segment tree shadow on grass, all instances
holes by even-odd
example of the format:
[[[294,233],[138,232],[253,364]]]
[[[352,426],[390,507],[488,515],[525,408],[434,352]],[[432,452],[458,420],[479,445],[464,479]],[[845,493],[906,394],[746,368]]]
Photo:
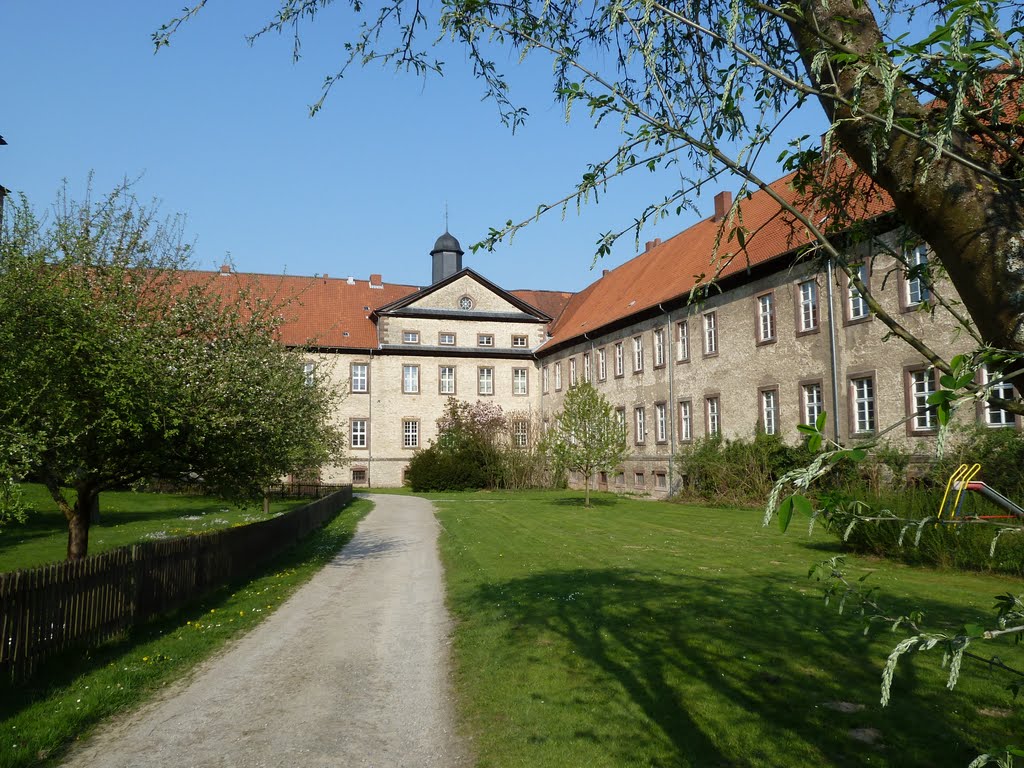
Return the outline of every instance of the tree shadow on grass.
[[[832,541],[802,541],[798,544],[804,549],[814,552],[821,552],[837,554],[850,553],[851,549],[838,540]]]
[[[893,702],[884,710],[879,705],[881,661],[896,640],[886,635],[881,655],[876,641],[860,632],[860,625],[795,588],[790,577],[709,578],[608,569],[545,572],[481,587],[456,604],[462,620],[479,620],[506,627],[506,641],[522,648],[529,662],[538,663],[538,648],[559,647],[559,668],[530,683],[577,728],[565,728],[581,742],[598,743],[623,765],[636,763],[639,742],[653,751],[642,763],[660,766],[771,766],[966,765],[989,744],[1009,743],[1021,724],[1018,716],[978,729],[975,711],[992,700],[974,690],[945,691],[937,657],[902,662],[897,670]],[[956,613],[952,605],[915,601],[915,606],[937,615]],[[573,681],[569,693],[546,681],[564,674]],[[595,706],[594,702],[611,699],[609,706]]]
[[[555,506],[571,507],[585,509],[586,507],[584,496],[577,497],[553,499],[549,503]],[[618,498],[598,497],[592,496],[590,500],[591,507],[611,507],[616,506],[619,502]]]

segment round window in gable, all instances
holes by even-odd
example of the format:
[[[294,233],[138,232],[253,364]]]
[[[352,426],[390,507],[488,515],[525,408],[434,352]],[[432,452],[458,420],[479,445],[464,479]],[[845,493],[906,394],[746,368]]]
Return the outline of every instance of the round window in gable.
[[[468,296],[462,296],[459,301],[459,305],[460,309],[465,310],[471,310],[474,305],[473,299]]]

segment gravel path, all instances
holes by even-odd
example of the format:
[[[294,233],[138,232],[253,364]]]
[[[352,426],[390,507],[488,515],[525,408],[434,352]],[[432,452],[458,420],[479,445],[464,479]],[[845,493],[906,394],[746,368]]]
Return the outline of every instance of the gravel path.
[[[436,547],[438,527],[428,501],[406,496],[374,495],[375,508],[362,522],[354,538],[335,559],[261,625],[141,710],[119,719],[73,750],[65,765],[84,768],[167,766],[323,767],[356,766],[443,768],[468,765],[467,753],[456,737],[448,676],[449,618],[445,609],[441,568]]]

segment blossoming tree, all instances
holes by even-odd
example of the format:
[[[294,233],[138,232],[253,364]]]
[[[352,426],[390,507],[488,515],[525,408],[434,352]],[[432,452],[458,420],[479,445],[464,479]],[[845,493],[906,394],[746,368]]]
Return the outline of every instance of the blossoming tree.
[[[126,183],[100,199],[90,193],[79,203],[62,191],[49,221],[41,220],[23,198],[6,219],[0,247],[0,475],[4,482],[0,505],[16,512],[18,499],[12,478],[28,474],[40,478],[68,521],[68,559],[87,555],[89,526],[101,491],[151,478],[177,478],[189,472],[201,476],[209,490],[235,498],[258,497],[263,486],[288,472],[303,470],[339,458],[340,436],[330,417],[336,394],[320,381],[308,385],[298,355],[275,340],[281,310],[257,296],[228,294],[186,270],[192,246],[182,239],[181,218],[158,220],[154,206],[140,205]]]

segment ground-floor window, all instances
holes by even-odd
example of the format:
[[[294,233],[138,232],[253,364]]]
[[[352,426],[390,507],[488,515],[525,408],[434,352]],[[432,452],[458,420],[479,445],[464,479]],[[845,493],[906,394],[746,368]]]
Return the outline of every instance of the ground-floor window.
[[[984,403],[984,422],[986,426],[998,428],[1003,427],[1011,427],[1015,425],[1015,416],[1010,412],[988,402]],[[1002,380],[994,385],[990,384],[993,378],[986,366],[981,368],[982,385],[991,386],[990,393],[991,397],[999,399],[1010,400],[1014,398],[1013,384]]]
[[[875,405],[874,382],[872,377],[851,378],[851,395],[853,402],[853,428],[855,433],[871,433],[875,431]]]
[[[719,435],[721,428],[720,399],[716,396],[709,396],[705,400],[706,434],[709,436]]]
[[[513,422],[513,434],[515,446],[520,448],[527,447],[529,435],[529,423],[524,420],[517,420]]]
[[[822,385],[818,382],[813,382],[802,385],[801,389],[803,404],[803,424],[814,425],[823,410],[823,404]]]
[[[919,432],[935,431],[938,426],[937,416],[934,406],[930,405],[928,401],[930,397],[936,390],[936,379],[934,369],[921,369],[909,371],[909,380],[908,385],[910,402],[908,404],[912,413],[912,431]]]
[[[777,389],[766,389],[761,391],[761,424],[765,434],[774,435],[778,433],[778,393]]]
[[[408,448],[415,448],[419,446],[419,422],[414,420],[403,420],[403,447]]]

